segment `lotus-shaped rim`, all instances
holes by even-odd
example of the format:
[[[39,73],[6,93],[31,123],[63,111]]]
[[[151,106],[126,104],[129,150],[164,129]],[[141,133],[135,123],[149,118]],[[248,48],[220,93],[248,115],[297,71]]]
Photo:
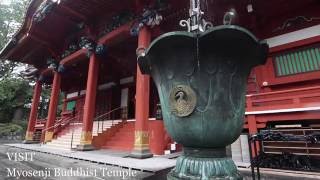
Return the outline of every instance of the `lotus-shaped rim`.
[[[268,53],[268,49],[269,49],[267,44],[266,41],[260,41],[250,32],[246,29],[242,27],[233,25],[220,25],[222,26],[217,26],[212,28],[205,32],[201,33],[196,33],[181,31],[177,31],[166,33],[156,38],[150,45],[143,54],[143,55],[138,56],[138,58],[137,58],[140,69],[143,74],[150,74],[151,72],[151,63],[149,59],[148,58],[148,54],[152,53],[153,49],[156,49],[160,41],[164,41],[171,38],[175,37],[176,38],[181,38],[181,37],[192,40],[196,41],[197,39],[199,40],[203,40],[210,37],[211,36],[217,36],[214,38],[219,39],[219,36],[223,35],[225,37],[220,37],[220,39],[226,38],[226,35],[233,35],[238,37],[241,36],[246,37],[247,42],[251,41],[251,43],[256,44],[257,47],[262,46],[261,50],[263,51],[256,54],[263,57],[261,57],[256,58],[264,61],[262,62],[257,62],[252,65],[264,64]],[[241,47],[241,45],[237,46]]]
[[[194,33],[190,32],[180,31],[169,32],[162,35],[161,35],[154,40],[146,50],[146,55],[160,39],[165,39],[163,38],[169,37],[173,35],[180,36],[185,36],[189,37],[194,38],[198,36],[200,38],[204,37],[214,31],[224,30],[224,31],[229,29],[230,30],[239,30],[239,32],[245,33],[251,37],[253,41],[258,42],[260,41],[250,32],[246,29],[242,27],[234,25],[220,25],[222,26],[218,26],[211,28],[207,31],[199,34],[200,33]]]

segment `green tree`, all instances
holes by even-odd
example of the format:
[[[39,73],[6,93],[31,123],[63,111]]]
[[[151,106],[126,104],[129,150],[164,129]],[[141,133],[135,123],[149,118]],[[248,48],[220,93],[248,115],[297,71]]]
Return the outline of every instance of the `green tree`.
[[[31,87],[27,81],[18,76],[20,75],[14,73],[14,69],[19,69],[22,65],[5,59],[1,59],[0,62],[0,123],[4,123],[9,122],[13,120],[18,120],[25,119],[25,112],[27,109],[27,104],[30,103],[31,95]],[[6,44],[15,34],[22,24],[27,5],[29,4],[29,0],[7,0],[6,3],[0,2],[0,49],[2,49]]]
[[[29,83],[21,79],[16,79],[14,80],[7,78],[0,81],[0,122],[3,123],[9,122],[13,119],[23,117],[23,115],[27,114],[23,112],[26,110],[26,105],[30,102],[31,96],[31,89]],[[15,117],[13,116],[19,116],[17,117],[13,118]]]
[[[15,34],[22,24],[27,5],[29,4],[29,0],[13,0],[9,1],[6,1],[10,3],[6,4],[0,2],[0,49],[2,49],[6,44],[13,36]],[[18,66],[18,64],[11,61],[4,60],[0,60],[0,78],[8,77],[11,76],[12,72],[13,72],[14,68]]]

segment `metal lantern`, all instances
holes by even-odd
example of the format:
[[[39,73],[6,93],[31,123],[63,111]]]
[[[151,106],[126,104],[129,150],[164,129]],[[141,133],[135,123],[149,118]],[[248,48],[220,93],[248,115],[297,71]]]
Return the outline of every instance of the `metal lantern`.
[[[154,40],[148,49],[137,58],[142,73],[151,75],[157,87],[160,99],[165,126],[168,132],[175,141],[183,145],[183,153],[177,160],[176,167],[168,174],[168,179],[242,179],[232,159],[226,156],[226,147],[236,140],[239,136],[243,127],[245,108],[245,99],[247,79],[252,68],[265,63],[268,51],[267,44],[258,40],[247,30],[238,26],[228,25],[222,25],[210,29],[204,32],[172,32],[165,34]]]

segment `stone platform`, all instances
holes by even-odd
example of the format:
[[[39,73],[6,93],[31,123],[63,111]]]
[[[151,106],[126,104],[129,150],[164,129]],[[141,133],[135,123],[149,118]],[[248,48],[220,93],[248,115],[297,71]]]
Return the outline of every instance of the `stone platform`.
[[[111,150],[101,150],[87,151],[85,152],[81,151],[77,151],[57,149],[38,144],[4,144],[7,146],[23,149],[44,153],[51,154],[64,157],[93,162],[100,164],[111,165],[120,167],[125,168],[130,168],[134,170],[149,172],[156,172],[164,170],[173,168],[175,166],[176,160],[163,157],[159,156],[156,156],[152,158],[144,159],[135,159],[128,156],[130,152],[122,152]]]
[[[48,147],[38,144],[5,144],[5,146],[33,151],[43,153],[54,155],[62,157],[91,162],[103,165],[118,167],[126,169],[130,169],[153,174],[148,178],[141,178],[144,179],[161,180],[165,178],[167,173],[175,166],[176,161],[175,157],[179,155],[179,152],[173,156],[172,155],[156,156],[152,158],[146,159],[135,159],[128,156],[130,152],[121,152],[113,150],[97,150],[84,152],[80,151],[64,150]],[[303,179],[307,180],[320,179],[320,173],[312,172],[291,171],[285,170],[270,169],[260,168],[261,175],[261,179],[272,180],[298,180]],[[243,176],[245,180],[251,179],[251,173],[250,164],[246,163],[239,163],[235,162],[239,170]]]

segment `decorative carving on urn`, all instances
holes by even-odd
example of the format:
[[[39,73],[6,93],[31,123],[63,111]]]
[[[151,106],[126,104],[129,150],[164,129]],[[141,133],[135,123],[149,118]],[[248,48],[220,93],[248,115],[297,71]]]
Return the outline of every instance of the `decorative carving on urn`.
[[[225,155],[225,147],[235,141],[239,136],[242,130],[244,119],[247,78],[252,68],[265,62],[268,50],[267,44],[259,41],[248,31],[238,26],[225,25],[213,28],[204,33],[172,32],[165,34],[154,40],[148,49],[138,57],[139,66],[142,72],[151,75],[158,89],[166,129],[174,140],[184,146],[184,154],[178,159],[176,168],[169,174],[168,179],[182,178],[193,179],[198,176],[202,179],[220,178],[225,179],[241,179],[232,160]],[[218,172],[217,168],[222,168]]]

